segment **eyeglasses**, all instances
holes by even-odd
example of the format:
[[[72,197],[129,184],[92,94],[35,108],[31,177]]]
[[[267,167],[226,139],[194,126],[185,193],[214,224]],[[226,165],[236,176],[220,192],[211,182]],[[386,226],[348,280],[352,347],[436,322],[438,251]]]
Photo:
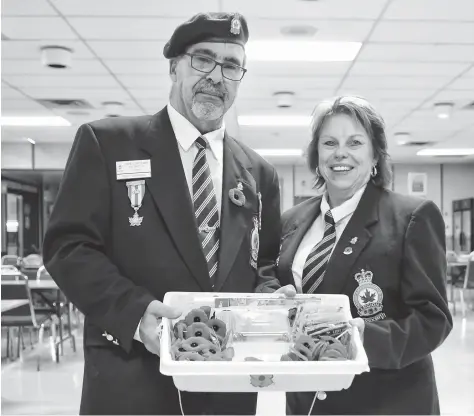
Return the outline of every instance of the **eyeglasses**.
[[[209,57],[201,55],[185,53],[183,54],[191,57],[191,67],[196,70],[205,73],[211,73],[215,68],[218,64],[221,68],[221,72],[223,77],[230,80],[235,81],[241,81],[247,70],[240,66],[230,63],[221,63]]]

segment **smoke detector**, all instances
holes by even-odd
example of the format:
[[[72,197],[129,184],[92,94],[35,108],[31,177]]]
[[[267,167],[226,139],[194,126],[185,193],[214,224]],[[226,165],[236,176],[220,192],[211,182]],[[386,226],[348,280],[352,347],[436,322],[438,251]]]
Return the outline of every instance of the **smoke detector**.
[[[282,108],[288,108],[292,106],[293,104],[294,92],[286,91],[283,91],[274,93],[277,101],[277,107]]]
[[[443,119],[448,119],[451,115],[454,105],[454,103],[450,102],[438,102],[440,103],[435,103],[434,106],[435,112],[438,118]]]
[[[102,105],[104,106],[106,113],[106,117],[117,117],[121,115],[124,107],[123,103],[116,101],[106,101],[108,102],[103,102]]]
[[[286,36],[299,37],[310,37],[315,35],[317,31],[317,30],[314,26],[306,25],[293,25],[291,26],[286,26],[282,28],[281,29],[281,33]]]
[[[69,48],[61,46],[45,46],[41,48],[41,58],[43,65],[51,68],[60,69],[71,67],[72,63],[72,56],[73,50]]]

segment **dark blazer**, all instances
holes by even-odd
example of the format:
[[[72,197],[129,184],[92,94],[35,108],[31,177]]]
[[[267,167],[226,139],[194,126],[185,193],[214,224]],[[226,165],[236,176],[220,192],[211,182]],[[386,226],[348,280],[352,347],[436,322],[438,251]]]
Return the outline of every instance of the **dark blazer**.
[[[441,213],[433,202],[403,195],[378,188],[369,183],[353,215],[336,246],[329,263],[324,279],[316,293],[345,294],[350,298],[352,316],[365,318],[366,323],[364,344],[369,360],[370,372],[355,377],[351,388],[338,392],[328,392],[326,401],[316,401],[312,414],[439,414],[439,404],[432,361],[430,353],[442,343],[452,329],[452,319],[447,305],[445,279],[446,274],[445,227]],[[294,283],[291,268],[294,257],[301,240],[320,212],[321,197],[313,197],[283,214],[281,248],[277,272],[282,285]],[[314,394],[310,393],[287,394],[289,414],[308,414]],[[373,296],[364,296],[366,287]],[[366,280],[357,281],[362,275]]]
[[[148,304],[155,299],[161,300],[168,291],[212,292],[207,266],[198,237],[194,214],[176,140],[166,108],[154,116],[106,119],[83,125],[78,130],[49,223],[43,246],[45,266],[64,293],[85,314],[84,343],[85,367],[81,408],[82,414],[180,414],[177,391],[171,378],[160,374],[158,357],[148,352],[141,343],[132,338]],[[219,270],[215,291],[226,292],[272,291],[280,286],[276,280],[259,278],[251,263],[251,233],[259,211],[258,192],[262,195],[262,217],[258,266],[270,264],[278,255],[280,212],[278,177],[275,169],[252,150],[226,135],[224,139],[224,159]],[[116,161],[151,159],[151,178],[146,178],[146,189],[139,215],[144,218],[141,226],[130,226],[128,218],[134,213],[129,200],[126,183],[116,179]],[[182,393],[185,414],[220,413],[232,412],[255,413],[256,395],[211,395]],[[244,206],[237,206],[228,198],[229,191],[241,181],[246,201]],[[112,341],[107,340],[106,333],[114,337]]]

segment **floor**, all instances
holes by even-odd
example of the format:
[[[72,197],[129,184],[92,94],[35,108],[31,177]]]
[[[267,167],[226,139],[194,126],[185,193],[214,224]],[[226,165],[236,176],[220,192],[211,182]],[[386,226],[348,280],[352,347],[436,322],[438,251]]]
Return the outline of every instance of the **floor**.
[[[78,339],[78,351],[74,354],[69,344],[65,345],[64,354],[59,364],[53,363],[48,348],[41,353],[42,367],[40,372],[36,372],[36,356],[26,352],[23,360],[2,365],[1,386],[1,413],[5,415],[44,414],[52,415],[56,414],[69,415],[78,413],[82,379],[82,340]],[[433,354],[434,358],[441,405],[442,414],[449,415],[474,414],[474,312],[471,311],[466,319],[462,319],[458,314],[455,318],[455,325],[452,333],[441,347]],[[275,416],[284,414],[284,396],[280,393],[264,393],[259,398],[258,414]]]

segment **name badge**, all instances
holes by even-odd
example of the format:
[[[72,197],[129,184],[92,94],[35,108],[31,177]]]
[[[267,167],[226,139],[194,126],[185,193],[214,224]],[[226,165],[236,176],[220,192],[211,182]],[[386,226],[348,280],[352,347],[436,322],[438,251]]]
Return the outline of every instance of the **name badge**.
[[[116,170],[117,180],[119,180],[149,178],[151,177],[151,168],[150,159],[145,160],[116,161]]]

